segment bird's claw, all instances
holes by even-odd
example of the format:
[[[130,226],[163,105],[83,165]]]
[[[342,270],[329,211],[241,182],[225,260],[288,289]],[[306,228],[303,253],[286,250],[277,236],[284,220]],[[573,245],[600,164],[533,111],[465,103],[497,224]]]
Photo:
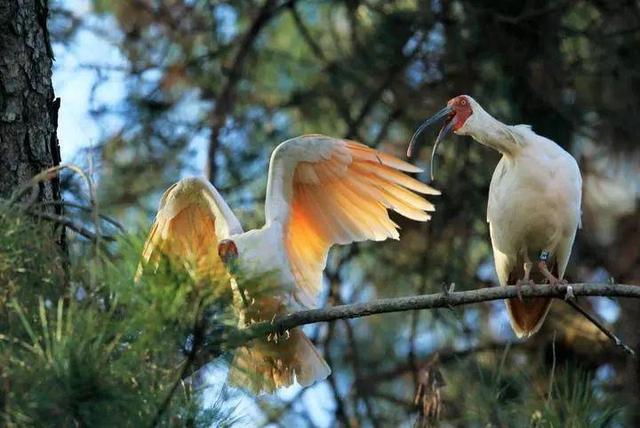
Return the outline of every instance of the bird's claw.
[[[272,332],[274,333],[270,333],[267,337],[267,341],[269,342],[273,342],[277,345],[280,338],[280,334],[276,332]]]
[[[560,285],[567,285],[568,283],[568,281],[564,279],[560,279],[554,278],[549,281],[549,285],[553,288],[558,289]]]
[[[269,333],[267,337],[267,341],[269,342],[273,341],[276,345],[280,341],[283,336],[284,340],[288,340],[290,337],[290,330],[286,330],[282,333],[277,332]]]
[[[442,285],[443,294],[446,296],[454,292],[455,288],[455,283],[452,283],[447,286],[446,282],[445,284],[444,282]]]
[[[566,293],[564,299],[565,301],[574,300],[575,300],[575,295],[573,289],[574,288],[570,285],[568,285],[566,291]]]

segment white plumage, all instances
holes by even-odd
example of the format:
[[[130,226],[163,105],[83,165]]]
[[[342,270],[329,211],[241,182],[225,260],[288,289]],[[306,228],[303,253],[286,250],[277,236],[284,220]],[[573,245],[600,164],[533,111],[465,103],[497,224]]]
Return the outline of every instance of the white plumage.
[[[554,142],[533,132],[529,125],[508,126],[494,119],[471,96],[463,95],[450,100],[447,107],[441,111],[439,118],[447,117],[445,128],[459,135],[468,135],[480,143],[499,151],[503,155],[495,170],[490,184],[487,213],[497,275],[502,286],[535,282],[540,284],[548,280],[552,285],[562,280],[569,258],[577,229],[580,225],[581,185],[581,174],[575,159]],[[551,299],[507,299],[506,304],[512,327],[518,337],[528,337],[538,331],[544,320],[551,304]]]
[[[225,278],[228,273],[217,250],[223,241],[226,253],[231,241],[240,271],[249,276],[274,275],[278,286],[266,296],[260,296],[248,306],[238,299],[235,304],[241,322],[268,320],[287,311],[294,302],[304,307],[314,307],[320,289],[328,251],[332,245],[367,240],[399,239],[398,226],[389,218],[388,208],[420,222],[430,218],[426,211],[433,211],[433,205],[414,192],[434,195],[440,193],[403,173],[421,171],[413,165],[355,142],[318,135],[306,135],[286,141],[275,149],[271,158],[265,207],[265,226],[259,229],[243,232],[239,222],[216,190],[205,180],[194,178],[185,179],[171,186],[163,196],[158,214],[143,253],[144,262],[153,262],[162,253],[182,259],[193,258],[197,275],[209,275],[213,278]],[[295,329],[288,338],[277,341],[257,340],[249,347],[241,349],[236,353],[229,381],[257,392],[269,392],[297,381],[304,387],[329,375],[331,370],[300,329]]]

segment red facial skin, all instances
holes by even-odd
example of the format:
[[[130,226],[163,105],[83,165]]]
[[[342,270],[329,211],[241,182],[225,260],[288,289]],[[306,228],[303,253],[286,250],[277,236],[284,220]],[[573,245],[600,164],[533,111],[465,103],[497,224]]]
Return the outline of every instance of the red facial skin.
[[[447,104],[449,107],[453,108],[454,112],[453,118],[454,122],[453,131],[457,131],[463,126],[466,121],[473,113],[471,107],[470,103],[465,95],[461,95],[450,100]]]
[[[236,244],[232,240],[226,239],[220,242],[218,246],[218,254],[221,259],[225,265],[229,264],[233,260],[237,259],[238,255],[238,250]]]

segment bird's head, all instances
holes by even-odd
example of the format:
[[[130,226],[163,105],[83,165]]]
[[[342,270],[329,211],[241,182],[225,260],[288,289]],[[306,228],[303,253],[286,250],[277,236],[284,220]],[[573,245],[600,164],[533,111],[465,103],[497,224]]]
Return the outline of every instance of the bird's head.
[[[467,95],[461,95],[451,99],[447,102],[447,106],[423,122],[415,132],[411,139],[407,152],[407,157],[412,157],[419,147],[418,138],[426,129],[444,119],[444,123],[439,133],[434,144],[434,148],[432,154],[432,172],[433,170],[433,157],[439,144],[449,133],[453,132],[460,135],[467,135],[471,130],[474,114],[474,112],[482,110],[479,104],[471,97]]]
[[[451,110],[449,122],[451,123],[452,131],[457,134],[466,135],[467,129],[471,121],[471,118],[475,111],[479,110],[479,105],[473,98],[467,95],[460,95],[448,101],[447,108]]]
[[[220,258],[229,272],[233,273],[236,268],[239,252],[236,244],[233,240],[225,239],[220,241],[218,245],[218,254]]]

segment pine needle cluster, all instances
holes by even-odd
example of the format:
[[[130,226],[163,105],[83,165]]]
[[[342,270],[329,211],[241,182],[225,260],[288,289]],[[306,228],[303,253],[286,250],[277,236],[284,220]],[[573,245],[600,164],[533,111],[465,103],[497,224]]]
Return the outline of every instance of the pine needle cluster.
[[[215,284],[196,283],[185,270],[170,263],[162,263],[152,276],[144,275],[138,284],[133,281],[143,239],[126,238],[112,244],[114,249],[110,255],[93,245],[75,246],[68,257],[55,242],[50,223],[42,224],[22,215],[14,207],[0,206],[0,426],[89,426],[93,427],[158,426],[231,426],[236,419],[233,409],[221,399],[205,401],[206,383],[191,375],[199,367],[224,353],[205,342],[233,328],[235,322],[230,303],[231,296]]]

